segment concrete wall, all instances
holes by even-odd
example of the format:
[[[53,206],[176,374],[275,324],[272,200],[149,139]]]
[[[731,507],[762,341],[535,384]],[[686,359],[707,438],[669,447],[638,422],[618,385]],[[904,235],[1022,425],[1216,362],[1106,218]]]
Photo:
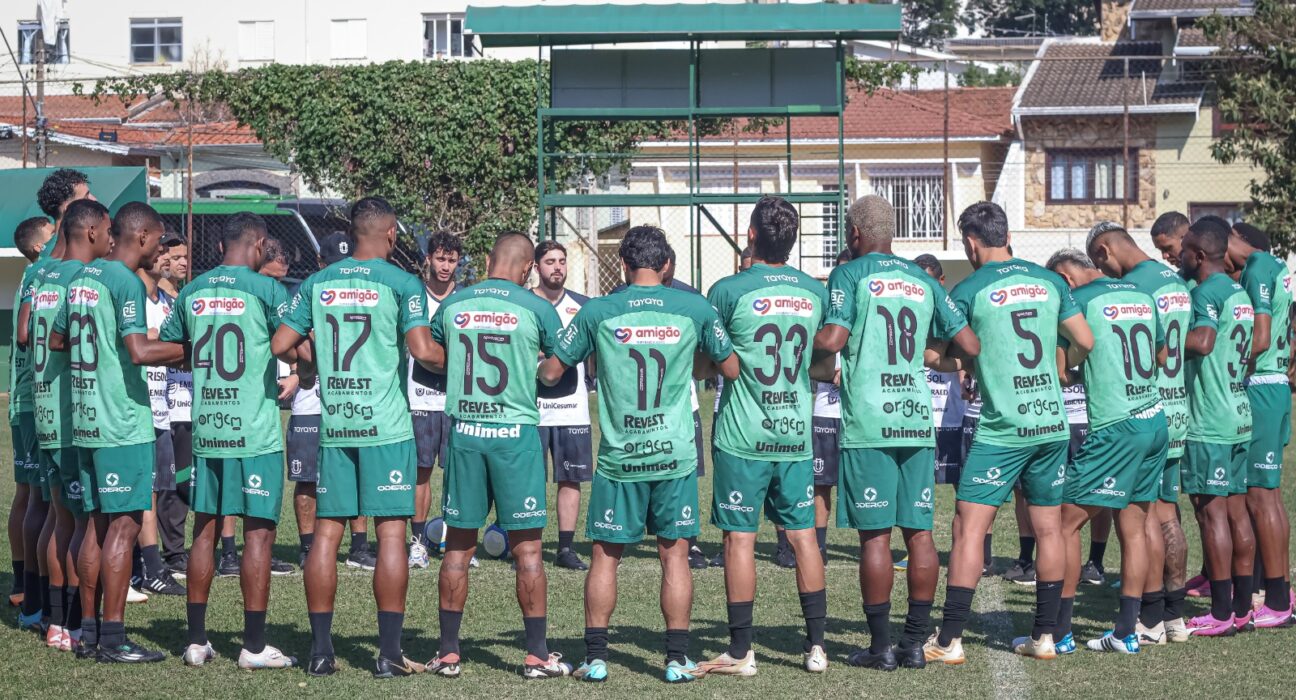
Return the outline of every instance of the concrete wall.
[[[1156,134],[1157,140],[1155,157],[1158,173],[1156,198],[1159,211],[1178,211],[1188,214],[1193,203],[1241,203],[1250,201],[1249,186],[1253,179],[1264,179],[1264,172],[1245,163],[1221,164],[1211,156],[1211,145],[1216,141],[1213,137],[1213,110],[1208,108],[1195,115],[1168,115],[1158,120]]]

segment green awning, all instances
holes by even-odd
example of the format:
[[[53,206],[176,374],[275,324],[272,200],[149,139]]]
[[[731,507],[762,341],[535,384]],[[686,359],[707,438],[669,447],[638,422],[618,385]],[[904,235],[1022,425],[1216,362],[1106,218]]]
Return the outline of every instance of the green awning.
[[[539,5],[516,7],[467,7],[466,26],[487,48],[676,41],[828,40],[845,39],[895,40],[901,30],[901,7],[897,4],[834,4],[817,2],[792,4],[705,3],[691,4],[622,5]]]
[[[13,234],[19,223],[28,218],[36,216],[44,216],[36,201],[36,194],[44,179],[57,168],[0,169],[0,192],[5,193],[0,199],[0,249],[14,249]],[[147,173],[143,167],[75,167],[89,177],[91,194],[115,215],[118,209],[129,201],[148,201]]]

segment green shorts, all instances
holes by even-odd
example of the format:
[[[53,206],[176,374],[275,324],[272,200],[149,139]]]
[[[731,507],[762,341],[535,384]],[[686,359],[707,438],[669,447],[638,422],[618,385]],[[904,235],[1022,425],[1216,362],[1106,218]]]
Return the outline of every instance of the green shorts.
[[[696,472],[671,479],[639,481],[619,481],[608,478],[601,469],[596,470],[592,483],[587,518],[587,536],[590,540],[614,543],[634,543],[642,540],[645,532],[667,540],[695,537],[699,534],[699,501]]]
[[[28,484],[39,485],[41,476],[34,419],[34,414],[30,412],[23,412],[15,415],[11,425],[11,440],[15,482]]]
[[[1228,444],[1204,443],[1189,439],[1185,446],[1185,454],[1181,462],[1182,491],[1190,495],[1225,496],[1243,494],[1247,492],[1247,480],[1246,457],[1248,450],[1248,443]]]
[[[340,518],[353,518],[359,516],[388,517],[408,517],[414,514],[415,454],[415,444],[412,437],[403,441],[379,445],[348,447],[321,446],[319,456],[319,479],[316,485],[317,517]]]
[[[80,448],[70,446],[51,449],[40,449],[40,458],[51,493],[57,491],[63,506],[75,516],[84,514],[83,491],[80,479],[80,465],[79,454]]]
[[[1063,500],[1069,439],[1023,447],[1010,447],[989,444],[975,440],[965,459],[957,493],[959,500],[998,507],[1005,502],[1019,481],[1028,503],[1038,506],[1058,506]]]
[[[1168,428],[1164,412],[1159,407],[1152,411],[1146,411],[1128,419],[1091,431],[1067,470],[1064,488],[1064,502],[1073,505],[1122,509],[1132,503],[1150,503],[1158,498],[1165,465],[1168,442]]]
[[[547,525],[546,470],[543,448],[536,425],[496,424],[453,420],[451,426],[443,477],[443,517],[448,527],[476,530],[484,527],[493,504],[497,523],[504,531],[543,528]]]
[[[132,445],[109,447],[81,447],[77,450],[83,509],[85,513],[95,512],[107,514],[141,512],[152,508],[152,488],[154,476],[154,442],[147,442]]]
[[[1169,503],[1177,503],[1180,492],[1180,476],[1182,457],[1166,458],[1162,476],[1158,500]]]
[[[1253,376],[1246,389],[1250,401],[1253,426],[1246,462],[1247,466],[1247,487],[1275,489],[1281,485],[1283,452],[1290,439],[1291,425],[1291,391],[1284,375],[1264,375],[1257,377]],[[1283,382],[1264,383],[1268,377],[1278,376]]]
[[[191,499],[194,512],[215,515],[238,515],[268,520],[277,524],[282,506],[284,462],[283,451],[242,458],[216,458],[195,456]]]
[[[759,530],[760,516],[757,507],[763,503],[766,519],[787,530],[800,530],[814,527],[814,468],[812,459],[788,462],[746,459],[729,454],[719,449],[713,449],[713,491],[712,524],[725,531],[754,532]]]
[[[839,469],[837,526],[860,530],[889,530],[894,527],[918,530],[931,530],[933,526],[935,471],[935,451],[933,447],[892,447],[888,448],[843,448],[840,454]]]

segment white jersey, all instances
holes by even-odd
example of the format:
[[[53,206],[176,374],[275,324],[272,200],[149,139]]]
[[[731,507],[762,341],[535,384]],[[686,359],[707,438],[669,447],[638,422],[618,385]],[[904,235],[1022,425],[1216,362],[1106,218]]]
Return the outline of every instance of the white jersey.
[[[446,403],[445,374],[434,374],[420,365],[411,357],[408,360],[407,391],[409,406],[412,411],[444,412]],[[425,288],[427,317],[429,322],[442,302]]]
[[[977,384],[972,381],[972,386],[973,390],[970,398],[966,404],[964,414],[965,419],[979,420],[982,406],[982,399]]]
[[[814,394],[813,417],[820,418],[841,419],[840,387],[832,382],[811,381]],[[835,367],[838,372],[841,368],[841,359],[839,353],[835,360]]]
[[[589,405],[589,393],[586,382],[586,368],[583,362],[574,367],[577,378],[572,393],[562,396],[538,396],[539,426],[582,426],[590,424]],[[589,301],[588,297],[564,289],[563,295],[554,307],[565,328],[569,325],[583,305]],[[542,386],[541,393],[546,393]]]
[[[961,426],[967,403],[963,398],[958,372],[940,372],[927,368],[926,373],[927,383],[932,396],[933,414],[933,421],[936,428],[957,428]]]
[[[1065,411],[1069,424],[1088,424],[1087,411],[1086,392],[1083,384],[1076,384],[1062,389]]]
[[[153,423],[155,430],[169,430],[171,418],[168,400],[168,372],[166,366],[149,366],[145,368]],[[159,331],[171,310],[172,301],[167,295],[159,290],[156,299],[146,298],[146,323],[149,330]]]
[[[191,415],[193,392],[193,376],[191,371],[168,368],[167,377],[167,401],[170,412],[170,422],[191,422]]]

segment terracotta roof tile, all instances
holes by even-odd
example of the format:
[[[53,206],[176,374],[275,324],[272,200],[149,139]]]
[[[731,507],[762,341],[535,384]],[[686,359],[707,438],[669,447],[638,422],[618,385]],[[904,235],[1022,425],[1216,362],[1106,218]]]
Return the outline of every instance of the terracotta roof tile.
[[[187,142],[187,134],[178,111],[166,101],[141,99],[125,104],[114,97],[97,104],[88,97],[69,95],[51,95],[44,100],[50,131],[99,141],[101,134],[115,134],[117,144],[143,148],[183,145]],[[194,127],[194,145],[239,145],[260,143],[252,129],[229,120],[203,123]],[[0,97],[0,122],[18,125],[22,120],[22,98],[15,96]],[[34,119],[34,111],[29,103],[27,115],[30,125]]]

